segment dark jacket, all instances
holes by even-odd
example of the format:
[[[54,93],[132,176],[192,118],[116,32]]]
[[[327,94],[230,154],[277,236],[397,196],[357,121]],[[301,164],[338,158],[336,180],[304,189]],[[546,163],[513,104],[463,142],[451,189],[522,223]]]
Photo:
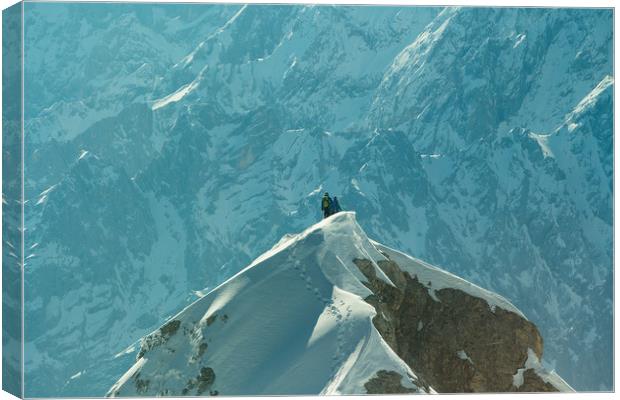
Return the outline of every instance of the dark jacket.
[[[324,195],[321,202],[321,209],[322,211],[329,210],[331,206],[332,201],[328,195]]]
[[[334,197],[331,204],[331,211],[332,213],[336,213],[342,211],[342,210],[339,204],[337,197]]]

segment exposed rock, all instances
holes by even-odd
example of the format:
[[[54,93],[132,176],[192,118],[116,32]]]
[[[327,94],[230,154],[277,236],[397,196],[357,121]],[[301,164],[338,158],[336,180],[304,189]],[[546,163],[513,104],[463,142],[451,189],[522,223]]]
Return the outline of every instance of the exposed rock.
[[[552,384],[546,382],[532,369],[526,369],[523,374],[523,384],[514,390],[520,392],[551,392],[556,391]]]
[[[201,395],[211,388],[215,380],[215,374],[213,369],[209,367],[202,367],[199,375],[195,378],[191,379],[187,382],[187,386],[182,390],[182,395],[188,395],[192,390],[196,389],[196,395],[199,396]],[[211,390],[209,395],[216,395],[218,394],[217,390]]]
[[[202,367],[200,373],[201,374],[197,377],[198,383],[198,395],[200,395],[206,391],[214,383],[215,379],[215,374],[212,368],[206,367]]]
[[[208,344],[203,342],[203,343],[200,344],[199,349],[198,357],[202,357],[206,351],[208,347]]]
[[[141,347],[136,359],[142,358],[146,352],[153,348],[161,345],[167,342],[172,336],[176,334],[182,322],[177,320],[172,320],[161,327],[160,329],[144,338],[141,343]]]
[[[177,320],[173,320],[162,326],[161,331],[162,335],[168,338],[175,334],[179,328],[181,323],[181,322]]]
[[[407,388],[402,385],[402,376],[396,372],[382,370],[377,372],[376,376],[369,380],[364,386],[366,389],[368,394],[388,394],[411,393],[417,392],[416,390],[411,388]]]
[[[216,320],[217,318],[217,314],[214,314],[210,316],[206,319],[206,322],[207,326],[211,326]]]
[[[367,286],[375,293],[366,299],[378,311],[373,323],[390,346],[425,382],[438,392],[445,393],[474,392],[501,392],[518,391],[537,392],[558,391],[553,385],[545,382],[530,368],[523,373],[523,384],[518,388],[513,385],[513,376],[525,366],[530,348],[540,360],[543,350],[543,340],[534,324],[518,315],[498,307],[491,308],[485,300],[455,289],[445,288],[433,292],[439,301],[434,300],[429,293],[429,288],[404,271],[393,260],[379,261],[378,265],[396,286],[396,288],[377,278],[373,265],[370,260],[356,259],[355,263],[369,280]],[[380,384],[395,388],[387,377],[383,376]],[[379,387],[376,381],[370,385],[374,388]]]
[[[138,373],[133,376],[136,388],[137,393],[141,394],[145,394],[148,390],[149,384],[150,383],[148,379],[140,379],[140,374]]]
[[[191,361],[194,362],[200,360],[205,353],[208,348],[208,344],[205,342],[201,342],[199,346],[198,347],[197,353],[192,356]]]

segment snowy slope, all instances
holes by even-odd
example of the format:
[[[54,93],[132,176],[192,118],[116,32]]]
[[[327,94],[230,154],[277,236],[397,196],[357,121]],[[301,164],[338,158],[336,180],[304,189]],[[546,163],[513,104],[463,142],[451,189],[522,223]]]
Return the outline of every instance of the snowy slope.
[[[372,293],[363,283],[366,278],[351,261],[355,258],[383,258],[366,237],[355,221],[353,213],[341,213],[281,242],[275,247],[255,260],[252,264],[171,319],[167,324],[180,332],[165,339],[157,332],[142,341],[141,357],[109,392],[116,396],[139,395],[200,395],[208,393],[197,384],[195,388],[187,387],[188,376],[200,376],[203,367],[215,371],[215,384],[208,386],[209,391],[229,395],[261,395],[365,393],[363,385],[380,370],[397,371],[403,378],[403,386],[418,390],[414,384],[415,375],[382,339],[371,322],[376,310],[362,300]],[[149,384],[134,386],[137,374]]]
[[[202,395],[210,394],[237,395],[348,394],[367,393],[367,383],[384,371],[400,374],[403,391],[430,392],[434,389],[420,385],[416,375],[385,341],[372,322],[377,310],[363,299],[372,295],[368,280],[352,260],[361,259],[372,260],[375,275],[386,284],[395,286],[375,262],[388,259],[381,251],[388,251],[391,259],[405,266],[407,272],[424,282],[430,292],[447,288],[452,288],[485,300],[492,311],[497,307],[523,315],[504,299],[448,273],[370,241],[355,220],[355,213],[343,212],[322,221],[299,234],[286,237],[240,272],[172,318],[160,329],[142,339],[137,361],[108,392],[111,396]],[[550,374],[556,384],[565,390],[571,390],[558,376]]]

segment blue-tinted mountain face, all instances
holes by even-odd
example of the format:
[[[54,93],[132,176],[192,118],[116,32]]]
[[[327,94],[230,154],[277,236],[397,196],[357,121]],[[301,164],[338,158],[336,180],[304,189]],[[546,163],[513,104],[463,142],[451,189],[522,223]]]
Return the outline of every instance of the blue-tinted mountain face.
[[[337,195],[345,209],[356,210],[359,223],[371,237],[446,269],[508,298],[538,325],[545,340],[545,360],[578,391],[612,389],[612,162],[613,118],[612,11],[600,9],[519,9],[379,7],[67,4],[27,3],[25,9],[26,271],[26,396],[101,396],[135,360],[135,339],[148,333],[201,294],[232,275],[288,233],[300,231],[320,218],[319,201],[324,190]]]

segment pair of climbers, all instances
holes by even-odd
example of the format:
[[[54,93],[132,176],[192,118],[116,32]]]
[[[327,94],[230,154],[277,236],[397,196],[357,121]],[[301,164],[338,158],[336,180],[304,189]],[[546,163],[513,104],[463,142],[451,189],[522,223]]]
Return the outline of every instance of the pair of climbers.
[[[327,191],[325,193],[321,201],[321,209],[323,213],[324,218],[326,218],[341,211],[342,211],[336,196],[332,199]]]

